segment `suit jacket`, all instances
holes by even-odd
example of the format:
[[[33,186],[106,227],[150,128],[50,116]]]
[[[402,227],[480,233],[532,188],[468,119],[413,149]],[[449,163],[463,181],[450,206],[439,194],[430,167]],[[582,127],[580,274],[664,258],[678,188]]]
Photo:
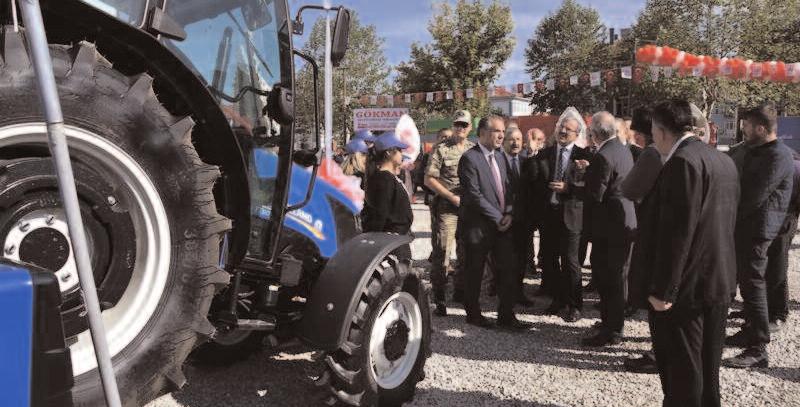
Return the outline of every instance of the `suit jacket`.
[[[527,218],[536,225],[541,225],[548,213],[548,209],[554,193],[548,186],[555,176],[558,150],[555,145],[541,150],[535,157],[526,162],[525,170],[521,178],[527,192],[525,199],[527,204],[523,206],[527,211]],[[570,160],[564,172],[564,180],[567,185],[567,190],[563,193],[558,195],[559,201],[564,206],[564,221],[568,229],[572,231],[580,232],[583,225],[583,175],[577,172],[574,162],[576,160],[590,160],[592,155],[585,149],[574,145],[571,153]]]
[[[637,243],[637,263],[642,264],[630,286],[631,299],[641,304],[651,295],[673,304],[673,310],[678,312],[708,304],[728,304],[736,282],[736,260],[734,232],[739,194],[739,184],[735,165],[731,158],[693,137],[682,142],[673,155],[665,164],[652,191],[645,199],[645,203],[652,208],[644,219]]]
[[[586,186],[586,198],[591,214],[590,234],[592,238],[603,238],[624,236],[631,233],[636,227],[636,217],[633,202],[623,196],[622,191],[622,183],[633,167],[633,160],[629,149],[615,137],[605,143],[593,157],[585,176]]]
[[[492,151],[500,173],[501,181],[503,185],[505,207],[501,207],[495,188],[495,180],[491,169],[479,145],[475,146],[464,152],[459,161],[458,173],[460,184],[462,188],[461,203],[459,209],[458,228],[460,236],[474,243],[482,240],[484,236],[496,233],[498,224],[509,208],[513,208],[513,191],[508,175],[508,170],[504,154],[498,150]]]

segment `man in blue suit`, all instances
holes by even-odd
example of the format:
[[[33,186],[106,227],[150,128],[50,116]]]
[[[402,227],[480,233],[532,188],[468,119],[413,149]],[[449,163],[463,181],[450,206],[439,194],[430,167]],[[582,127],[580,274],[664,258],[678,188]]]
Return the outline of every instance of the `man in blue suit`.
[[[463,191],[459,211],[459,235],[465,244],[465,283],[464,302],[467,315],[467,323],[489,329],[492,325],[481,313],[479,299],[484,266],[490,254],[494,262],[499,301],[497,326],[504,329],[517,330],[527,329],[528,325],[517,320],[513,310],[516,273],[511,262],[513,245],[511,232],[513,199],[513,193],[510,182],[505,158],[500,150],[504,138],[505,128],[504,118],[496,115],[489,115],[480,120],[478,128],[479,143],[464,153],[459,161],[458,174]]]

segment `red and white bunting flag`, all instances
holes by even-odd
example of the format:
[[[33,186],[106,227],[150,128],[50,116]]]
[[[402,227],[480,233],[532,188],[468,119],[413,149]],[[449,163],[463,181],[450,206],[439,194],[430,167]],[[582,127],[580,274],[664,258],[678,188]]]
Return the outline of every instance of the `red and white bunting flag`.
[[[434,100],[434,93],[432,92],[427,92],[426,95],[426,102],[433,102]]]
[[[466,98],[468,99],[472,99],[474,96],[474,90],[473,88],[470,88],[466,89]]]
[[[671,67],[664,67],[663,70],[663,76],[666,78],[671,78],[673,74],[673,68]]]
[[[698,66],[696,66],[692,68],[692,76],[697,77],[699,77],[703,75],[704,67]]]
[[[655,82],[659,80],[660,67],[656,66],[650,66],[650,74],[651,80]]]
[[[590,75],[590,85],[593,87],[599,86],[601,83],[601,72],[597,71],[598,72],[592,72]]]
[[[546,89],[550,91],[555,90],[555,79],[547,79],[546,84]]]
[[[404,101],[406,104],[410,104],[411,102],[411,94],[404,94]]]
[[[369,98],[369,104],[373,106],[376,105],[377,105],[377,95],[370,95]]]
[[[392,95],[384,95],[384,102],[385,106],[389,107],[393,107],[394,105],[394,96]]]
[[[525,93],[525,89],[524,84],[520,83],[518,84],[516,84],[516,93],[520,94],[524,94]]]
[[[448,90],[447,92],[446,90],[446,100],[452,100],[453,98],[453,92],[452,90]]]
[[[528,94],[533,93],[534,88],[534,84],[532,83],[525,83],[523,88],[523,92],[524,94]]]
[[[632,67],[630,66],[625,66],[621,68],[621,78],[626,79],[631,79],[632,77]]]
[[[577,85],[578,85],[578,76],[576,75],[572,75],[574,76],[570,76],[569,81],[570,85],[574,86]]]

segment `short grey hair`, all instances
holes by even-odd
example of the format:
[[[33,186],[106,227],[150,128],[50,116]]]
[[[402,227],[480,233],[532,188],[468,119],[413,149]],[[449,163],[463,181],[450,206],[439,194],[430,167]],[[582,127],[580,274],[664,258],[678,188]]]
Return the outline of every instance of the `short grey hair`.
[[[606,111],[601,111],[596,113],[592,116],[591,131],[599,140],[607,140],[617,135],[616,119],[612,114]]]

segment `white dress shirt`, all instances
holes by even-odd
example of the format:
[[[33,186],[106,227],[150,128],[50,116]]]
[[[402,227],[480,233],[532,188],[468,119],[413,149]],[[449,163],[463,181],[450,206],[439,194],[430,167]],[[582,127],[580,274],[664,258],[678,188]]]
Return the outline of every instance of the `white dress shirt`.
[[[678,140],[672,147],[669,153],[665,156],[663,158],[662,162],[665,163],[670,159],[680,145],[687,139],[696,135],[690,132],[688,133],[687,133]]]

